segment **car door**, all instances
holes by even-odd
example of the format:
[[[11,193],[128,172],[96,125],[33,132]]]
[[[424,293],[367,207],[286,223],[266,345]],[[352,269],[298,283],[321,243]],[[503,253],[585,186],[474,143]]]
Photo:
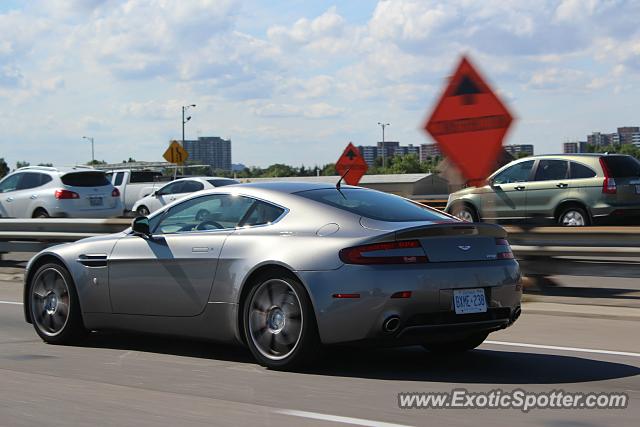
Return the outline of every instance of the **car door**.
[[[481,195],[481,215],[483,219],[496,220],[520,219],[525,217],[526,211],[526,188],[529,182],[534,163],[534,160],[527,160],[518,162],[501,171],[489,180],[490,183]]]
[[[15,173],[3,179],[0,183],[0,191],[1,195],[0,202],[3,217],[16,217],[16,212],[18,212],[14,204],[16,192],[23,173]]]
[[[51,177],[42,173],[32,172],[26,172],[21,174],[22,175],[16,190],[13,194],[13,198],[12,207],[14,211],[14,216],[19,217],[31,217],[34,210],[33,206],[39,201],[37,200],[43,196],[39,193],[38,188],[46,183],[51,181]]]
[[[526,190],[527,217],[553,218],[555,209],[560,202],[569,198],[573,190],[572,182],[569,178],[569,161],[562,159],[540,159],[535,170],[533,181],[528,184]]]
[[[110,296],[113,312],[125,314],[167,316],[196,316],[204,310],[215,277],[219,255],[227,237],[234,232],[236,227],[251,205],[251,200],[224,194],[214,194],[189,199],[172,207],[167,211],[153,216],[150,220],[151,237],[129,234],[118,241],[108,259]],[[227,210],[229,214],[222,219],[221,212]],[[213,220],[213,216],[218,216],[220,220]],[[212,214],[203,216],[202,211]]]
[[[160,209],[167,204],[171,203],[177,199],[177,194],[181,194],[184,181],[176,181],[166,185],[155,192],[155,195],[153,196],[149,207],[151,212]]]

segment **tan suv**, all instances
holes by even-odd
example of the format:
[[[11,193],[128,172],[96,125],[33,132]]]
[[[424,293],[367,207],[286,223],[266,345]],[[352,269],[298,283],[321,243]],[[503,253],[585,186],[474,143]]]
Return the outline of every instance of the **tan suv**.
[[[538,219],[551,220],[563,226],[583,226],[592,224],[595,219],[628,216],[640,216],[640,161],[631,156],[616,154],[574,154],[570,155],[545,155],[523,158],[507,164],[489,177],[485,186],[476,188],[467,188],[451,194],[447,204],[446,211],[464,220],[517,221]]]

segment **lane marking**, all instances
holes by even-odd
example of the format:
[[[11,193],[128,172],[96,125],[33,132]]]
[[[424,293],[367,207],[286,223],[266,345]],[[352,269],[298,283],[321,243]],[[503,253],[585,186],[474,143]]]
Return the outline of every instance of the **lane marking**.
[[[640,357],[640,353],[606,350],[573,347],[557,346],[534,344],[513,342],[493,341],[488,340],[483,342],[486,344],[499,345],[507,346],[522,347],[555,350],[586,353],[591,353],[623,356],[636,357]]]
[[[276,413],[298,417],[334,422],[371,427],[409,427],[405,425],[383,422],[365,419],[347,417],[331,415],[313,412],[294,410],[280,409],[282,410],[275,410]]]
[[[4,304],[17,305],[23,305],[23,303],[22,302],[6,301],[0,301],[0,304]]]

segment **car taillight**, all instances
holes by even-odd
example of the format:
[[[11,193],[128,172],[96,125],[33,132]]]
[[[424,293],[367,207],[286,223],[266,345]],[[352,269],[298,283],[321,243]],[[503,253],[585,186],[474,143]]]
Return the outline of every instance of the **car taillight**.
[[[116,188],[114,188],[111,194],[113,198],[114,197],[120,197],[120,193],[118,189]]]
[[[498,247],[497,255],[497,259],[515,259],[512,251],[510,245],[506,239],[502,238],[496,238],[495,242]]]
[[[54,194],[56,199],[79,199],[79,194],[75,192],[67,190],[61,189],[57,189]]]
[[[610,174],[607,166],[602,157],[599,160],[605,177],[603,182],[602,193],[607,194],[617,194],[617,186],[614,178],[609,176]]]
[[[418,240],[390,242],[371,244],[342,249],[339,254],[340,258],[344,263],[349,264],[371,265],[374,264],[408,264],[425,263],[429,260],[422,250],[422,246]],[[417,249],[416,254],[402,254],[412,249]]]

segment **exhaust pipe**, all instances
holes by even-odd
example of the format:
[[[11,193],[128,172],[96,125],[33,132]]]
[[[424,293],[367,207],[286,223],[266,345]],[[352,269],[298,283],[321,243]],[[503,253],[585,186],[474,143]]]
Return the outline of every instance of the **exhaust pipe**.
[[[382,327],[384,332],[392,333],[393,332],[397,331],[400,325],[400,319],[397,315],[392,315],[385,320]]]

